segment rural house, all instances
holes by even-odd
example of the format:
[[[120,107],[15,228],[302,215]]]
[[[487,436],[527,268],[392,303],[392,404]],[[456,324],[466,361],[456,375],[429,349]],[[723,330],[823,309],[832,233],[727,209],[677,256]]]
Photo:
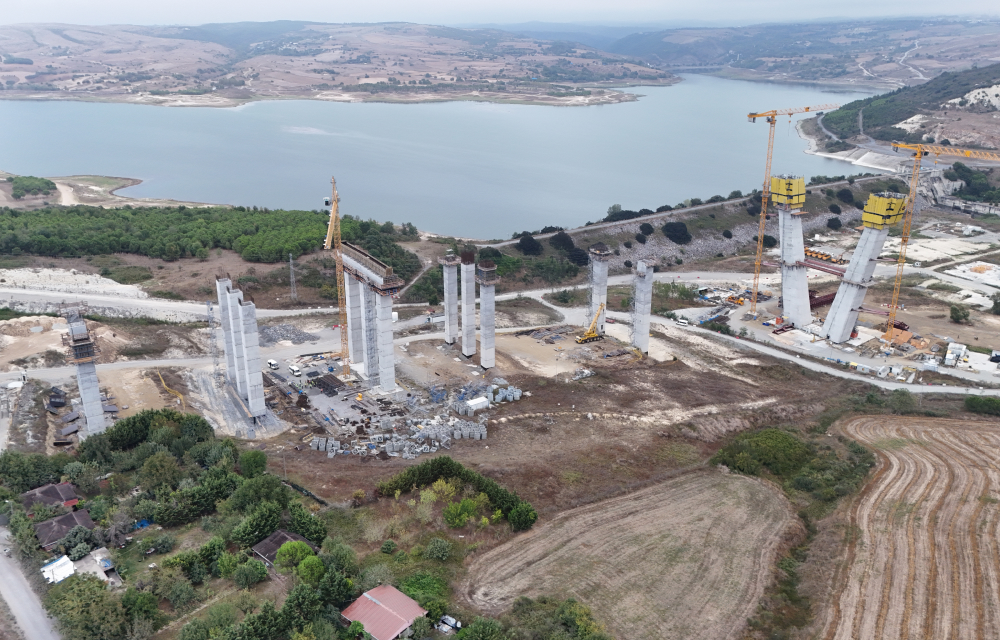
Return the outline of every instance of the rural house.
[[[314,552],[318,552],[318,548],[306,539],[298,534],[279,529],[259,543],[252,547],[252,551],[269,567],[273,567],[277,553],[281,546],[287,542],[294,541],[299,541],[307,544],[312,548]]]
[[[52,507],[62,505],[62,506],[71,507],[78,503],[78,498],[73,485],[68,482],[57,484],[47,484],[24,493],[20,496],[25,509],[30,513],[33,505],[40,503]]]
[[[41,547],[48,551],[67,535],[75,526],[83,526],[89,530],[93,530],[97,526],[92,520],[87,510],[81,510],[60,516],[34,525],[35,532]]]
[[[410,628],[414,620],[427,614],[426,610],[420,607],[418,603],[390,585],[381,585],[363,594],[340,614],[348,623],[358,621],[362,623],[366,632],[377,640],[394,640]]]

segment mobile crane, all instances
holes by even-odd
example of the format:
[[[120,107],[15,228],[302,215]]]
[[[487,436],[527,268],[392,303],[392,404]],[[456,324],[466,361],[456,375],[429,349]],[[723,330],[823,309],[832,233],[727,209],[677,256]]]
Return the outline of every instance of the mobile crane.
[[[596,328],[598,320],[605,308],[605,303],[600,303],[593,319],[584,335],[577,337],[576,342],[578,345],[605,339],[603,335],[597,332]]]

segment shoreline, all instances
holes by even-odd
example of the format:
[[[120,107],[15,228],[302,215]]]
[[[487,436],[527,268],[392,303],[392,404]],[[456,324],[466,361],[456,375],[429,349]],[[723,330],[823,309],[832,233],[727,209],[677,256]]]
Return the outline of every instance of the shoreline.
[[[816,156],[844,162],[854,166],[892,173],[897,173],[902,160],[899,158],[861,147],[857,147],[849,151],[830,153],[819,151],[819,145],[821,140],[805,132],[802,125],[806,120],[798,120],[794,126],[799,137],[809,143],[804,153]]]

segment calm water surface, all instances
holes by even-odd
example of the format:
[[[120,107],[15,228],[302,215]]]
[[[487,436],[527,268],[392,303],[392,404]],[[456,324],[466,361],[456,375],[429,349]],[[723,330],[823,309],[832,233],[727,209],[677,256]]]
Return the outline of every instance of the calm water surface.
[[[613,202],[634,210],[754,188],[762,184],[767,125],[747,123],[747,111],[850,101],[868,93],[830,93],[814,87],[762,84],[688,75],[674,87],[639,87],[640,101],[608,106],[566,108],[462,102],[410,105],[329,103],[314,101],[264,101],[233,109],[164,107],[73,102],[0,101],[0,121],[6,123],[0,151],[0,168],[14,173],[47,176],[94,174],[140,178],[144,183],[120,192],[124,195],[284,208],[320,209],[332,174],[337,177],[344,214],[413,224],[424,230],[467,237],[498,238],[548,225],[575,226],[601,218]],[[785,117],[777,128],[773,172],[806,175],[852,173],[856,169],[845,163],[804,154],[806,146]]]

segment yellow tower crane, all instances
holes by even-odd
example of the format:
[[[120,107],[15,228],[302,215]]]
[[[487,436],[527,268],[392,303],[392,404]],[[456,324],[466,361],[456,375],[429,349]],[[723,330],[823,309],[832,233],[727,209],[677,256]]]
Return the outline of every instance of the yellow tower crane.
[[[916,206],[919,173],[923,156],[930,154],[934,154],[936,163],[937,156],[953,156],[996,161],[1000,161],[1000,154],[985,151],[964,149],[954,147],[923,144],[912,144],[893,142],[892,149],[897,152],[902,148],[913,152],[913,164],[910,183],[903,216],[903,224],[899,254],[897,258],[897,270],[892,297],[889,309],[889,316],[884,337],[888,340],[892,339],[902,279],[906,251],[910,235],[912,221]]]
[[[335,178],[331,176],[332,191],[331,204],[331,210],[326,237],[323,248],[328,251],[332,250],[336,266],[336,283],[338,294],[338,306],[340,326],[341,346],[340,356],[342,365],[342,375],[350,375],[347,323],[345,276],[344,271],[341,234],[341,226],[339,212],[339,196],[336,186]]]
[[[755,123],[757,118],[765,118],[770,125],[766,161],[765,177],[762,196],[757,245],[750,309],[751,316],[756,317],[756,307],[762,258],[763,242],[766,218],[770,196],[771,169],[775,127],[778,116],[821,111],[839,108],[838,104],[825,104],[807,107],[780,109],[748,114],[748,120]]]

